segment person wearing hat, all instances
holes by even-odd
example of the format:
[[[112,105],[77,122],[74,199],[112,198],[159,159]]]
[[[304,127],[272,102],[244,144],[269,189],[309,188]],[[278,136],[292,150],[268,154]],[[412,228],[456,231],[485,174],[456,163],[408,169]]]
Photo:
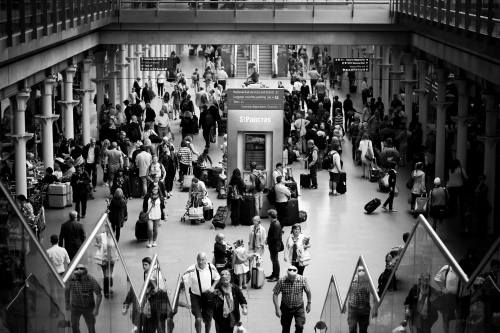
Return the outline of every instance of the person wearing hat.
[[[273,304],[274,302],[276,316],[280,319],[283,333],[290,332],[291,320],[295,318],[295,333],[302,333],[306,321],[305,312],[309,313],[311,309],[311,291],[306,278],[297,274],[297,267],[291,265],[287,270],[287,275],[279,279],[273,290]],[[304,312],[303,292],[305,292],[307,297],[307,304]],[[281,304],[279,304],[278,297],[281,292]]]
[[[396,212],[398,211],[393,209],[393,201],[395,196],[396,190],[396,179],[397,173],[395,169],[391,169],[388,171],[389,177],[388,181],[389,187],[389,195],[387,199],[382,206],[383,209],[390,212]],[[389,208],[386,207],[388,206]]]
[[[435,231],[437,229],[437,225],[443,222],[443,219],[446,217],[448,200],[448,192],[446,188],[442,186],[440,177],[436,177],[434,180],[434,186],[429,193],[429,214],[432,220],[432,225]]]
[[[71,311],[71,324],[73,332],[80,332],[79,323],[80,325],[80,317],[83,316],[89,333],[96,333],[95,326],[96,318],[99,313],[99,309],[102,299],[102,291],[96,279],[88,273],[87,268],[84,264],[79,263],[76,267],[72,275],[66,285],[65,294],[66,310]]]

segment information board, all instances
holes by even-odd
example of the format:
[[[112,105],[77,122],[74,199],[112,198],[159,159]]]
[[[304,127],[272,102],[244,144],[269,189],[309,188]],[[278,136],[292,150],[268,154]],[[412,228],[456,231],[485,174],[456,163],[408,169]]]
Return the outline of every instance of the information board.
[[[173,66],[171,66],[172,59],[167,57],[141,57],[140,60],[140,70],[142,71],[159,70],[166,70]]]
[[[283,111],[284,105],[284,89],[247,89],[243,88],[241,89],[228,89],[228,109],[231,110],[237,109],[238,110],[279,110]]]
[[[370,71],[370,65],[369,58],[334,58],[334,67],[337,72],[340,71],[346,72],[350,71],[361,72],[366,72]]]

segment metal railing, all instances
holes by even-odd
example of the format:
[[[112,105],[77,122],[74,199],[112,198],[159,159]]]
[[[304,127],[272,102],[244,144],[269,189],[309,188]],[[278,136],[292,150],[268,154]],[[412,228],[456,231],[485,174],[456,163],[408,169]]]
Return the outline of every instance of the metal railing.
[[[466,31],[488,36],[489,37],[500,38],[500,6],[494,3],[494,0],[485,0],[483,7],[481,0],[399,0],[393,0],[391,7],[391,12],[421,20],[428,21]]]

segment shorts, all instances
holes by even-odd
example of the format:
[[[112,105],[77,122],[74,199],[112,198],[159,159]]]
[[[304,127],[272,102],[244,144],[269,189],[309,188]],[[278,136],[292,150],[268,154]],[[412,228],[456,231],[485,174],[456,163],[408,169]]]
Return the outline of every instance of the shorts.
[[[195,318],[202,318],[204,322],[210,322],[213,316],[213,306],[211,306],[207,304],[203,304],[201,297],[190,292],[191,310],[191,312]]]
[[[330,182],[334,182],[336,183],[340,181],[340,173],[330,172],[329,171],[330,178]]]

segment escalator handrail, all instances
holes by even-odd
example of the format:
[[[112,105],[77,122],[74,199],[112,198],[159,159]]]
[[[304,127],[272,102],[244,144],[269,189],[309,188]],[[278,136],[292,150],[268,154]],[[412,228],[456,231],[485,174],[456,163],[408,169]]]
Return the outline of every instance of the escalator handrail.
[[[178,301],[181,288],[185,288],[183,286],[182,279],[182,275],[180,274],[179,273],[177,282],[176,287],[172,301],[172,308],[174,316],[177,312],[178,306]]]
[[[143,302],[146,295],[146,293],[149,282],[151,279],[154,271],[159,269],[158,257],[158,255],[154,253],[150,267],[147,274],[142,288],[138,298],[139,306],[142,307],[144,302]]]
[[[485,254],[475,270],[474,271],[469,278],[469,280],[465,288],[468,289],[472,286],[473,283],[479,275],[484,269],[499,249],[500,247],[500,236],[492,245],[489,249],[487,253]]]

